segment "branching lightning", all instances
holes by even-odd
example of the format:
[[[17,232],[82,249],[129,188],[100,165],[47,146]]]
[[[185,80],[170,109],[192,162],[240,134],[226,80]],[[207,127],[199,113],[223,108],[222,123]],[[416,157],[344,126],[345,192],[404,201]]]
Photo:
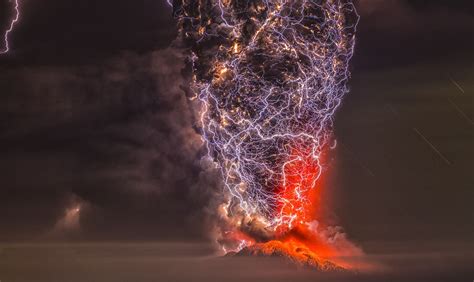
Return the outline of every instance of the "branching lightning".
[[[349,76],[348,65],[354,50],[355,33],[358,17],[352,2],[343,0],[179,0],[174,2],[174,8],[184,40],[191,46],[191,59],[193,70],[193,88],[196,94],[195,99],[200,102],[200,119],[202,132],[210,157],[221,171],[228,196],[224,205],[226,216],[244,218],[248,221],[259,221],[267,231],[289,230],[298,224],[303,224],[311,220],[309,213],[313,204],[311,194],[317,185],[323,170],[323,154],[332,144],[332,131],[334,115],[348,89],[346,85]],[[245,220],[238,220],[234,225],[238,229]]]
[[[13,18],[11,20],[9,26],[9,28],[5,31],[4,36],[4,49],[0,50],[0,54],[5,54],[9,52],[10,50],[9,34],[13,31],[16,24],[19,21],[20,17],[20,4],[19,0],[10,0],[10,2],[14,1],[14,9],[15,13]]]

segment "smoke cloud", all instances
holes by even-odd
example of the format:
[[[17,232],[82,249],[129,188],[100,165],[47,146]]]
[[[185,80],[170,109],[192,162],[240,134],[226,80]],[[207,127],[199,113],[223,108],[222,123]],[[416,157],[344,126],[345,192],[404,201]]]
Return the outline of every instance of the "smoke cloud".
[[[186,228],[199,239],[204,234],[202,223],[210,197],[217,183],[214,177],[202,172],[200,158],[203,143],[193,124],[194,118],[185,94],[184,60],[178,47],[140,55],[128,52],[100,63],[65,67],[57,66],[36,66],[1,69],[0,89],[4,89],[1,108],[3,136],[1,140],[3,181],[4,185],[0,197],[9,201],[0,208],[1,220],[8,229],[2,230],[0,238],[7,239],[21,228],[31,228],[25,234],[39,238],[53,230],[55,234],[69,234],[80,230],[84,238],[116,237],[121,238],[165,238],[179,229]],[[35,225],[27,227],[15,226],[14,221],[27,221],[27,217],[38,218]],[[84,209],[76,213],[70,198],[76,198]],[[25,203],[24,194],[37,199],[48,197],[41,201]],[[178,217],[185,221],[180,227],[174,224]],[[124,225],[129,225],[131,230],[122,231]]]

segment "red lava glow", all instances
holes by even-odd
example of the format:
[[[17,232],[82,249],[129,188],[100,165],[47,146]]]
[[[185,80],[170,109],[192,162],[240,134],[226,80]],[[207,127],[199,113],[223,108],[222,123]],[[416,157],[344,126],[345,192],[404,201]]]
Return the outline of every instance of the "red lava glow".
[[[286,162],[284,166],[284,172],[285,176],[283,182],[283,186],[279,193],[280,205],[277,211],[281,218],[290,223],[279,227],[279,232],[284,232],[296,226],[315,220],[316,207],[320,204],[320,187],[317,185],[321,183],[321,174],[320,157],[316,158],[310,153],[294,152],[296,154],[291,161]]]
[[[285,184],[280,193],[282,201],[278,211],[280,215],[292,219],[291,224],[282,226],[277,229],[277,240],[281,242],[278,246],[286,250],[290,256],[300,262],[305,262],[309,256],[315,260],[326,269],[335,268],[325,260],[338,255],[336,250],[332,248],[323,238],[319,238],[316,230],[311,230],[310,223],[318,219],[317,209],[321,200],[321,169],[320,162],[322,161],[320,157],[316,158],[310,154],[299,152],[296,160],[288,163],[285,167]],[[339,267],[348,268],[348,265],[333,264]],[[269,241],[270,246],[275,244]]]
[[[246,255],[259,256],[277,256],[286,258],[297,265],[314,268],[323,271],[345,271],[346,268],[320,256],[320,255],[300,242],[292,240],[283,241],[275,240],[264,243],[257,243],[244,249],[242,253]]]
[[[245,255],[280,256],[288,258],[296,264],[315,268],[322,271],[345,270],[352,270],[358,268],[354,263],[348,261],[345,257],[353,257],[362,255],[362,251],[345,238],[344,234],[338,229],[324,226],[320,222],[320,210],[322,182],[321,169],[321,157],[316,158],[310,153],[294,152],[298,154],[292,160],[285,163],[285,184],[279,193],[281,199],[281,205],[277,210],[278,215],[283,218],[285,223],[280,225],[276,228],[275,237],[266,242],[258,242],[250,237],[241,233],[237,236],[248,246],[242,250]]]

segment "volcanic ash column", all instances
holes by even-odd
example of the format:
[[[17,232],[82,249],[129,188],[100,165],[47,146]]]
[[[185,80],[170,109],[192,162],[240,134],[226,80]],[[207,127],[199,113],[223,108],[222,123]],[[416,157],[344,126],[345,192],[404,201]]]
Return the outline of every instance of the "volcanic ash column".
[[[342,245],[350,252],[359,250],[344,238],[338,230],[322,227],[315,213],[325,154],[334,144],[332,132],[334,114],[348,88],[348,64],[354,49],[355,33],[358,16],[351,1],[333,0],[174,0],[173,4],[174,14],[177,19],[182,40],[189,49],[189,59],[193,72],[192,90],[199,105],[198,114],[203,137],[207,146],[209,156],[221,171],[225,189],[219,209],[220,217],[218,240],[225,252],[255,255],[279,255],[323,269],[348,268],[342,263],[328,259],[340,254]]]

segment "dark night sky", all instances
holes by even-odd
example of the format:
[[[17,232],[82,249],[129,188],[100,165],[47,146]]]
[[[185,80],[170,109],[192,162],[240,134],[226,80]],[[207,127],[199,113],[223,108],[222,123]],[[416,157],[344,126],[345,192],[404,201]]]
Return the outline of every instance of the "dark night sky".
[[[216,177],[202,172],[199,157],[202,153],[182,86],[187,84],[182,75],[183,59],[176,47],[169,47],[176,35],[171,12],[163,0],[66,1],[62,0],[35,1],[24,0],[22,19],[11,38],[13,51],[0,59],[0,240],[7,241],[58,238],[89,240],[151,240],[176,239],[199,240],[206,236],[206,207],[213,193],[219,189]],[[340,143],[329,168],[327,213],[331,220],[342,225],[352,239],[364,246],[364,242],[383,241],[413,245],[428,241],[444,243],[472,243],[473,231],[473,96],[474,86],[473,56],[474,14],[471,1],[358,0],[360,22],[356,52],[352,65],[351,90],[336,118],[336,134]],[[78,204],[82,206],[79,223],[61,225],[65,218],[65,211]],[[8,1],[2,0],[0,8],[0,26],[3,31],[6,25]],[[441,156],[425,140],[432,143]]]

